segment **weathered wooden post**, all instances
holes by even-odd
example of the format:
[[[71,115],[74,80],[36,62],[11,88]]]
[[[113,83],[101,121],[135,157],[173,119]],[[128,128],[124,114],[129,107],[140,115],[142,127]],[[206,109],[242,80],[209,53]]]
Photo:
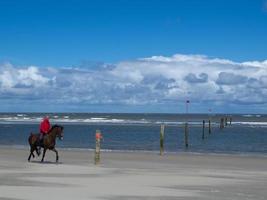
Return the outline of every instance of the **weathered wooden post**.
[[[229,125],[228,124],[227,120],[228,120],[226,116],[225,119],[225,126]]]
[[[232,117],[230,117],[230,126],[232,123]]]
[[[187,149],[188,145],[188,122],[186,122],[185,125],[185,146]]]
[[[202,133],[202,139],[206,138],[205,137],[205,120],[203,120],[203,124]]]
[[[209,126],[209,130],[208,131],[210,135],[211,133],[211,115],[212,109],[209,109],[209,122],[208,120]]]
[[[160,155],[163,155],[164,151],[164,135],[165,125],[161,125],[160,134]]]
[[[99,164],[100,162],[100,142],[102,138],[101,133],[101,131],[100,130],[96,130],[95,138],[96,140],[95,156],[95,165]]]
[[[209,118],[209,134],[211,134],[211,120]]]
[[[224,127],[224,118],[221,118],[220,129],[223,129]]]

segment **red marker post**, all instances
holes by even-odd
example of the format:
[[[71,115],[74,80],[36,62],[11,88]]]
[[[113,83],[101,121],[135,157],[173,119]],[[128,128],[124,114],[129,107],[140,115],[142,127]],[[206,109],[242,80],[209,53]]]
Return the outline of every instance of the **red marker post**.
[[[95,163],[96,165],[100,163],[100,143],[102,138],[103,138],[100,130],[96,130],[95,138],[96,140],[95,156]]]
[[[102,135],[99,130],[97,131],[95,136],[96,140],[101,140],[103,138]]]

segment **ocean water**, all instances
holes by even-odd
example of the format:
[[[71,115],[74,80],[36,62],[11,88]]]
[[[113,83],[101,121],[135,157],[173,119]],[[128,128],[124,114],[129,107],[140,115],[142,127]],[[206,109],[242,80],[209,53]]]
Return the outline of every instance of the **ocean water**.
[[[181,152],[185,151],[193,152],[216,153],[239,153],[244,154],[251,153],[267,155],[267,115],[227,115],[228,119],[232,117],[232,124],[221,130],[219,128],[220,117],[226,117],[226,115],[212,114],[191,114],[187,115],[183,114],[115,114],[73,113],[62,113],[58,114],[50,113],[46,114],[38,113],[0,113],[0,145],[16,147],[28,147],[27,138],[31,132],[38,132],[40,121],[44,115],[49,115],[52,124],[59,124],[64,126],[64,140],[56,142],[58,147],[65,148],[94,149],[95,145],[95,132],[97,129],[101,130],[104,139],[102,142],[101,149],[111,151],[159,151],[159,143],[160,125],[165,123],[165,139],[164,146],[166,152]],[[205,134],[205,139],[202,141],[202,120],[212,120],[212,133],[208,134],[208,123],[206,123]],[[189,124],[189,147],[185,149],[184,142],[184,124],[187,120]]]

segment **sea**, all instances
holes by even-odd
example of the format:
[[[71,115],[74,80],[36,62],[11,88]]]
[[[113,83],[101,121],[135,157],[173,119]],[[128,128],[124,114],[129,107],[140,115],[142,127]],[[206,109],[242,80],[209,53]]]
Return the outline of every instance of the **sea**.
[[[28,141],[28,137],[31,133],[38,133],[39,129],[39,123],[44,116],[49,116],[52,125],[57,124],[64,126],[64,140],[57,140],[57,148],[88,150],[93,150],[95,147],[95,136],[96,130],[100,130],[102,134],[101,151],[119,151],[128,152],[130,151],[159,152],[160,126],[165,124],[164,141],[164,148],[165,152],[173,153],[182,152],[205,153],[240,154],[259,154],[267,156],[267,115],[259,114],[161,114],[149,114],[105,113],[0,113],[0,146],[6,146],[14,148],[29,148]],[[188,139],[189,145],[185,148],[184,133],[186,121],[188,124],[188,129],[189,135]],[[220,118],[227,118],[228,123],[222,130],[220,127]],[[205,120],[204,139],[202,139],[203,127],[203,120]],[[211,120],[211,132],[209,135],[208,120]]]

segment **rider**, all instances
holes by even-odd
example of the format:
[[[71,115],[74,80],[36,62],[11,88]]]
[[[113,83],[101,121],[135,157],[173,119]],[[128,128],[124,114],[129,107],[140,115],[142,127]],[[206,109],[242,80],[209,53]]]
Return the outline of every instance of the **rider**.
[[[49,118],[47,115],[46,117],[44,117],[40,124],[40,140],[42,140],[45,135],[47,135],[50,129],[50,125]]]

